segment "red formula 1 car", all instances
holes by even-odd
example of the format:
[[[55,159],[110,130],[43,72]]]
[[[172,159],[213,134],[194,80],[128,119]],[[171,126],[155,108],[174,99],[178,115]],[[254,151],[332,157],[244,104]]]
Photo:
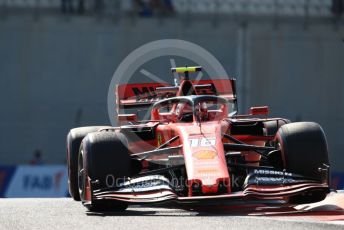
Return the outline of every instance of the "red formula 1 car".
[[[248,115],[238,115],[235,83],[234,79],[202,80],[190,80],[189,73],[201,71],[201,67],[172,68],[173,72],[181,73],[180,83],[173,86],[160,83],[151,83],[118,85],[116,89],[118,121],[119,127],[102,126],[77,128],[70,130],[67,139],[67,153],[69,176],[69,191],[74,200],[80,200],[88,209],[98,211],[109,210],[124,211],[129,204],[149,204],[163,202],[174,202],[178,204],[200,204],[232,202],[248,203],[253,202],[267,203],[276,202],[290,204],[320,201],[329,193],[329,164],[327,144],[324,132],[318,124],[311,122],[300,122],[294,123],[282,118],[268,118],[268,107],[253,107]],[[138,119],[143,110],[150,114],[146,119]]]

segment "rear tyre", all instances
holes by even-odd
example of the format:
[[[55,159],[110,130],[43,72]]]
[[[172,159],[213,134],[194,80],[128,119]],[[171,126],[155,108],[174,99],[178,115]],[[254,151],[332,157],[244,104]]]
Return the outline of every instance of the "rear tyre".
[[[83,141],[80,148],[79,163],[79,188],[80,194],[83,200],[83,195],[85,178],[89,177],[92,183],[90,185],[92,190],[104,188],[115,188],[128,177],[131,175],[131,160],[128,148],[128,142],[125,136],[121,133],[117,131],[109,131],[107,132],[103,132],[91,133],[86,136]],[[128,205],[124,202],[113,200],[90,200],[92,201],[85,206],[91,211],[124,211]]]
[[[275,136],[280,127],[286,124],[289,124],[290,122],[290,120],[286,119],[281,119],[277,120],[269,121],[264,122],[264,134],[270,136]]]
[[[71,129],[67,136],[67,153],[68,175],[68,180],[69,192],[72,198],[77,201],[80,201],[80,198],[78,188],[78,157],[80,145],[82,140],[87,134],[92,132],[96,132],[101,129],[106,128],[112,128],[109,126],[92,126],[90,127],[83,127]]]
[[[329,185],[329,178],[324,178],[324,174],[319,169],[329,165],[328,150],[325,134],[321,127],[317,123],[311,122],[298,122],[284,125],[279,129],[276,135],[276,142],[281,152],[281,158],[283,167],[289,172],[296,173],[315,180],[322,182],[326,179],[326,181]],[[322,200],[326,197],[327,191],[316,191],[311,194],[307,194],[291,197],[290,202],[295,203],[307,203],[316,202]]]
[[[264,127],[264,135],[269,136],[275,136],[280,127],[281,127],[286,124],[289,124],[290,122],[290,120],[286,119],[277,119],[279,120],[267,121],[263,123]],[[274,146],[274,141],[267,141],[265,144],[265,146]]]

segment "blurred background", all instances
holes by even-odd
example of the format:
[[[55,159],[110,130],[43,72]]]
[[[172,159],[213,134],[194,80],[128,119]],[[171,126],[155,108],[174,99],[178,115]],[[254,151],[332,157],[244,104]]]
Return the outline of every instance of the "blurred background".
[[[335,188],[344,187],[344,144],[342,133],[344,129],[344,13],[344,0],[0,0],[0,189],[0,196],[65,196],[66,185],[65,154],[65,137],[71,127],[110,124],[107,109],[107,94],[112,75],[120,63],[131,51],[149,42],[161,39],[182,39],[199,45],[211,52],[225,68],[229,76],[238,79],[239,112],[244,113],[252,106],[269,105],[272,116],[284,117],[294,121],[316,121],[323,127],[327,135],[331,162],[333,170],[333,184]],[[157,61],[155,65],[150,62],[148,70],[154,73],[164,73],[167,81],[173,80],[169,73],[170,63]],[[40,171],[34,170],[32,165],[40,165]]]

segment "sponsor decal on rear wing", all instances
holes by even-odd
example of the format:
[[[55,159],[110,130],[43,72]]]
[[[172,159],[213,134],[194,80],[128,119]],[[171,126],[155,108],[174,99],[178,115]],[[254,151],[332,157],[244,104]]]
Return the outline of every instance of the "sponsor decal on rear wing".
[[[129,84],[117,85],[116,90],[116,95],[117,113],[119,109],[133,108],[148,107],[160,100],[173,97],[181,95],[179,94],[180,86],[174,86],[164,83],[140,83],[138,84]],[[230,101],[236,101],[235,79],[213,79],[211,80],[191,80],[192,83],[197,95],[216,95],[221,96],[225,98]]]
[[[169,96],[171,97],[176,96],[168,92],[158,95],[157,88],[171,86],[163,83],[141,83],[139,84],[129,84],[117,85],[116,92],[116,100],[117,108],[121,109],[130,108],[148,107],[157,101],[161,98],[165,98]]]

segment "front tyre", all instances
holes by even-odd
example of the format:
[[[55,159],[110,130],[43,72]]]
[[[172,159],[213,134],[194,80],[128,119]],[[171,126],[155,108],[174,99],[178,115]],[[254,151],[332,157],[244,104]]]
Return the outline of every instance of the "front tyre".
[[[71,129],[67,136],[67,153],[68,175],[68,182],[69,192],[72,198],[77,201],[80,201],[80,198],[78,190],[78,158],[79,150],[81,142],[83,139],[88,133],[95,132],[99,131],[99,130],[107,128],[112,128],[109,126],[91,126],[87,127],[82,127]]]
[[[81,198],[85,202],[85,206],[91,211],[124,211],[127,207],[127,203],[114,200],[95,200],[91,197],[87,197],[86,191],[87,191],[86,187],[89,186],[90,191],[97,189],[114,188],[126,178],[130,176],[131,170],[131,160],[128,148],[128,142],[125,136],[121,133],[117,131],[107,131],[103,132],[91,133],[86,136],[82,142],[80,149],[78,166],[79,174],[79,190]],[[115,183],[108,184],[108,178],[110,175],[115,181]],[[90,183],[88,183],[88,178],[90,179]]]
[[[298,122],[294,123],[286,124],[280,127],[276,135],[276,146],[280,149],[283,168],[290,172],[299,174],[317,181],[321,183],[325,181],[329,185],[329,168],[326,169],[329,165],[328,149],[325,134],[319,124],[312,122]],[[293,203],[309,203],[323,200],[326,197],[327,191],[316,191],[311,194],[306,194],[303,196],[299,196],[291,197],[290,202]],[[321,169],[328,170],[326,178]]]

